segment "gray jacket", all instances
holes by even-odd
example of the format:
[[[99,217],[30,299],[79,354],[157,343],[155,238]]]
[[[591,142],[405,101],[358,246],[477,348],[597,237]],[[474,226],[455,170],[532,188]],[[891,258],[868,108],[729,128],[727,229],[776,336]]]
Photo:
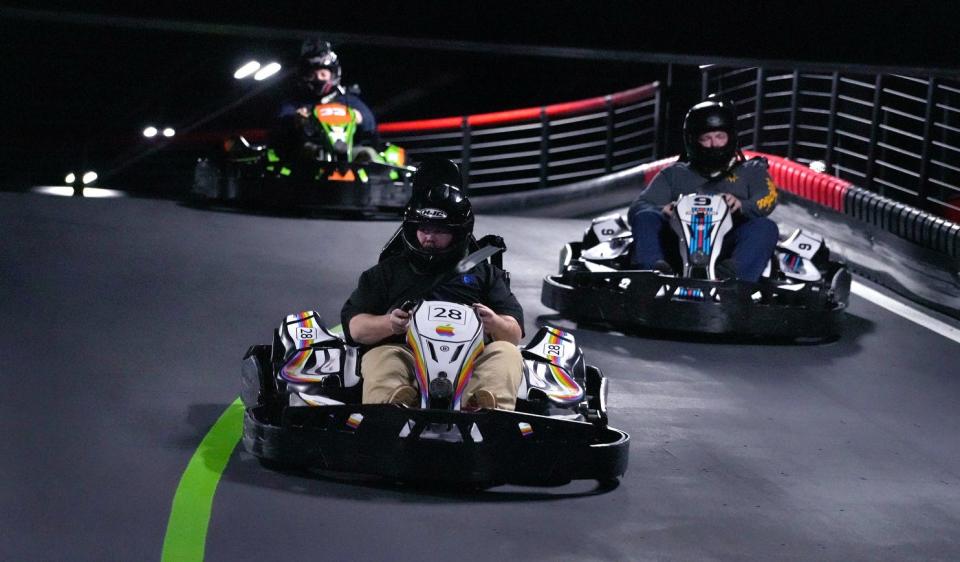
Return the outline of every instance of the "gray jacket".
[[[768,164],[765,158],[755,158],[735,165],[727,174],[711,178],[705,177],[691,168],[687,162],[678,162],[660,171],[630,206],[631,213],[649,210],[660,211],[665,205],[678,199],[680,195],[692,193],[705,193],[710,194],[729,193],[741,200],[743,217],[752,218],[769,215],[776,206],[778,196],[776,187],[768,172]]]

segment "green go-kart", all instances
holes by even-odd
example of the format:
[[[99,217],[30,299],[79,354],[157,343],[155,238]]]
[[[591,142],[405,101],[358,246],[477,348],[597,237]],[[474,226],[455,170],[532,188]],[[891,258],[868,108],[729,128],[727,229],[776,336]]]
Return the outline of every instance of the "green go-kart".
[[[294,149],[286,149],[251,143],[241,136],[231,138],[224,141],[224,151],[216,157],[199,159],[195,169],[191,194],[193,201],[202,204],[222,204],[251,209],[275,208],[347,211],[366,213],[399,212],[409,200],[412,191],[410,178],[414,168],[407,166],[405,149],[387,143],[382,150],[355,143],[359,116],[359,111],[340,103],[316,104],[299,119],[305,141]]]

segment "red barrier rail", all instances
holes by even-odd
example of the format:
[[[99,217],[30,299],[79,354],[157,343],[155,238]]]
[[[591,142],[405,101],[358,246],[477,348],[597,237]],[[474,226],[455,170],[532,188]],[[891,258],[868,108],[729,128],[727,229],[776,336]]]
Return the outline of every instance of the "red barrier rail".
[[[412,164],[427,156],[445,157],[460,163],[466,187],[474,194],[493,194],[560,186],[622,170],[656,158],[659,152],[658,135],[661,107],[659,82],[649,84],[612,94],[575,101],[489,113],[402,122],[382,123],[378,128],[382,139],[404,147]]]
[[[608,95],[570,102],[559,103],[541,107],[534,107],[456,117],[383,123],[378,126],[378,131],[382,133],[398,133],[416,131],[439,130],[460,128],[465,124],[472,126],[482,126],[511,123],[540,119],[542,114],[551,117],[556,117],[605,109],[608,103],[615,107],[654,97],[660,85],[656,82],[628,90]]]
[[[777,187],[840,212],[844,212],[844,196],[851,183],[825,173],[819,173],[802,164],[775,155],[750,151],[744,151],[747,157],[761,156],[767,159],[769,163],[769,172]]]

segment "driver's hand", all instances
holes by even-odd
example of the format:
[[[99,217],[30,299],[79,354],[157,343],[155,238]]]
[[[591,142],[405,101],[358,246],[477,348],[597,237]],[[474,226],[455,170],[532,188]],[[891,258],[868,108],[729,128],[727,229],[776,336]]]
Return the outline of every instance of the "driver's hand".
[[[662,214],[669,218],[673,215],[675,207],[675,202],[671,202],[663,206],[661,210]]]
[[[726,203],[730,209],[732,214],[739,212],[742,208],[742,204],[740,200],[735,196],[729,193],[724,193],[723,197]]]
[[[496,324],[500,319],[498,315],[493,310],[481,303],[476,303],[472,305],[480,319],[484,327],[484,331],[488,333],[490,332],[490,328]]]
[[[303,107],[299,107],[296,111],[297,114],[304,118],[308,118],[310,114],[309,112],[309,108],[305,106],[301,106]]]
[[[402,334],[406,331],[410,321],[410,313],[406,312],[399,308],[396,308],[391,311],[388,316],[391,329],[394,334]]]

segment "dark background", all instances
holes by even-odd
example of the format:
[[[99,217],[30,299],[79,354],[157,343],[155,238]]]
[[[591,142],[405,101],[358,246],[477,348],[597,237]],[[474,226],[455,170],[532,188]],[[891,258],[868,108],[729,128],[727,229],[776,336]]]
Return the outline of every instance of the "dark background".
[[[329,38],[342,59],[345,83],[358,83],[380,122],[476,113],[559,102],[605,94],[666,77],[667,63],[676,63],[676,77],[694,79],[696,73],[683,75],[698,63],[725,62],[752,65],[768,62],[806,66],[958,74],[954,9],[952,2],[924,2],[889,8],[830,2],[630,2],[525,2],[515,5],[487,2],[375,3],[365,1],[333,4],[310,3],[284,8],[274,4],[216,9],[192,4],[115,6],[106,2],[88,2],[65,8],[53,1],[0,4],[0,58],[3,66],[2,187],[18,189],[31,185],[57,183],[72,169],[98,169],[103,187],[174,195],[184,188],[195,156],[214,148],[222,136],[234,130],[268,127],[285,90],[282,78],[256,84],[233,80],[232,71],[246,59],[277,60],[290,69],[303,38],[315,35]],[[144,140],[140,133],[147,124],[175,127],[180,133],[172,143]]]

